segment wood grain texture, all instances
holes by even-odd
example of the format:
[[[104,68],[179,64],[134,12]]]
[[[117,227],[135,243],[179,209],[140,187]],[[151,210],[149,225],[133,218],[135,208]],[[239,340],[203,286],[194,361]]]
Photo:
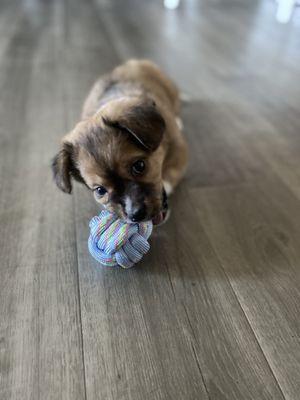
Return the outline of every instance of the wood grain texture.
[[[20,24],[13,29],[7,49],[0,60],[1,89],[0,93],[1,115],[1,146],[0,150],[1,180],[0,252],[1,256],[0,305],[0,372],[1,376],[0,395],[2,400],[19,399],[84,399],[85,395],[77,275],[76,248],[72,198],[62,202],[62,195],[53,191],[49,166],[49,161],[56,147],[56,140],[64,129],[63,95],[60,89],[63,76],[59,65],[56,61],[56,42],[53,38],[56,22],[53,5],[43,6],[39,18],[39,24],[33,26],[24,15]]]
[[[258,341],[286,398],[293,399],[298,397],[300,379],[298,366],[300,362],[299,343],[299,303],[300,299],[299,280],[300,276],[299,263],[299,225],[300,205],[298,200],[286,187],[276,180],[247,185],[223,189],[215,188],[193,192],[194,205],[204,228],[219,258]]]
[[[91,216],[97,214],[99,210],[93,199],[92,195],[81,187],[75,187],[75,194],[78,256],[84,352],[85,358],[87,399],[98,399],[100,391],[104,399],[141,399],[172,399],[176,398],[193,399],[198,398],[209,399],[191,343],[190,337],[185,334],[176,306],[168,275],[164,277],[154,274],[149,263],[142,269],[127,271],[99,267],[88,254],[86,243],[88,235],[88,222]],[[88,87],[92,74],[83,76],[77,69],[72,67],[80,56],[81,47],[68,52],[69,79],[66,84],[68,107],[71,112],[69,116],[71,126],[75,121],[81,109],[81,94]],[[102,40],[102,53],[86,51],[85,63],[95,62],[98,67],[98,73],[104,72],[119,61],[117,53],[111,50],[111,45]],[[106,60],[107,66],[100,62],[103,54],[107,54]],[[105,37],[105,32],[100,29],[99,38]],[[85,33],[89,36],[85,31],[80,38],[83,42]],[[87,16],[93,21],[95,14]]]
[[[296,84],[300,71],[298,10],[290,25],[278,25],[274,19],[275,6],[272,2],[222,1],[184,2],[175,13],[164,10],[161,2],[130,0],[119,2],[102,0],[26,1],[5,1],[0,2],[0,310],[0,398],[6,400],[99,400],[182,399],[225,400],[298,400],[300,376],[299,315],[300,164],[299,115],[300,87]],[[89,219],[99,211],[91,195],[83,186],[75,185],[73,197],[59,193],[51,181],[50,160],[57,150],[60,137],[78,121],[84,97],[97,77],[128,57],[149,57],[161,65],[192,99],[182,107],[184,124],[191,151],[187,176],[171,200],[172,214],[168,223],[155,231],[151,240],[151,251],[140,265],[128,271],[100,267],[89,255],[87,245]]]
[[[205,235],[199,239],[199,224],[192,213],[187,211],[185,203],[174,212],[172,221],[153,236],[152,245],[153,250],[144,262],[142,271],[131,270],[130,274],[103,269],[91,271],[85,267],[97,268],[96,262],[91,261],[86,249],[87,220],[98,211],[89,193],[78,186],[75,193],[78,237],[78,253],[87,390],[87,398],[96,398],[100,389],[106,398],[139,398],[141,391],[146,398],[202,398],[206,391],[208,398],[250,399],[257,398],[282,399],[283,395],[261,350],[218,259]],[[254,178],[265,168],[265,162],[255,150],[246,152],[243,137],[251,133],[244,120],[243,109],[236,118],[230,116],[235,106],[210,103],[194,103],[186,106],[184,112],[188,131],[199,132],[199,135],[189,136],[192,148],[197,149],[192,155],[191,166],[188,176],[190,185],[212,185],[239,182]],[[80,95],[85,89],[90,79],[71,67],[68,99],[75,114],[69,119],[74,123],[81,107]],[[107,44],[99,39],[97,46],[101,47],[102,53],[97,56],[93,51],[86,52],[85,62],[103,65],[101,61],[104,53],[109,55],[104,59],[113,65],[123,58],[123,49],[117,45],[111,49],[111,42]],[[88,47],[90,34],[86,31],[81,33],[81,47]],[[104,29],[100,23],[98,30],[103,30],[98,38],[111,34],[109,24],[104,22]],[[69,52],[70,59],[78,60],[82,48]],[[100,14],[89,15],[93,27],[95,18],[104,21]],[[242,136],[238,138],[236,127],[244,126]],[[182,218],[186,221],[186,230],[177,222]],[[139,331],[137,339],[132,340],[131,335]],[[99,359],[109,361],[106,366]],[[216,155],[213,161],[209,158],[212,154]],[[73,60],[68,65],[77,65]],[[184,186],[180,192],[184,197]],[[99,333],[91,336],[90,331]],[[225,130],[228,136],[221,136]],[[84,36],[88,42],[84,46]],[[122,371],[124,365],[130,366]],[[186,356],[180,359],[180,353]],[[177,250],[174,254],[174,244]]]

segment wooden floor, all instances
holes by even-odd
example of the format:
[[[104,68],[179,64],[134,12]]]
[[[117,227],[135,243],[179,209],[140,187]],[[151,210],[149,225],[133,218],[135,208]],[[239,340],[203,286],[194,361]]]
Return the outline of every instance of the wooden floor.
[[[300,9],[289,25],[279,25],[275,20],[275,3],[270,0],[182,1],[182,7],[174,12],[163,10],[162,1],[117,0],[1,0],[0,5],[0,322],[0,400],[148,400],[152,399],[189,400],[299,400],[300,390]],[[132,56],[150,58],[159,63],[177,82],[191,100],[182,107],[186,133],[190,144],[190,165],[185,180],[173,198],[171,220],[153,234],[151,253],[133,270],[103,269],[93,261],[87,250],[88,220],[99,211],[89,192],[77,185],[73,197],[60,193],[53,184],[49,164],[58,147],[59,138],[77,122],[83,99],[95,77]]]

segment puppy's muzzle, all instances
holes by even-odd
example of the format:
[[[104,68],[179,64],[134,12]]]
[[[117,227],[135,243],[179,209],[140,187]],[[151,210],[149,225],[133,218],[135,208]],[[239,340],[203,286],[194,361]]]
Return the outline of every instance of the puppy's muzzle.
[[[136,209],[132,213],[128,215],[128,218],[133,222],[140,222],[145,219],[147,214],[147,210],[145,204],[142,204],[142,206]]]

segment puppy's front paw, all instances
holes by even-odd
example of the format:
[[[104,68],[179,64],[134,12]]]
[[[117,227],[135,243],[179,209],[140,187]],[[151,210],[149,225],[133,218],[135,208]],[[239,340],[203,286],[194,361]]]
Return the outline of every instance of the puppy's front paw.
[[[176,117],[176,123],[179,130],[182,131],[183,129],[183,123],[181,118],[180,117]]]
[[[168,197],[165,189],[163,187],[162,194],[162,203],[161,205],[162,209],[152,220],[154,226],[159,226],[166,222],[169,217],[170,211],[169,212],[168,201]]]
[[[167,196],[170,196],[168,195],[172,194],[173,190],[173,188],[171,184],[170,183],[170,182],[164,180],[163,183],[164,190]]]

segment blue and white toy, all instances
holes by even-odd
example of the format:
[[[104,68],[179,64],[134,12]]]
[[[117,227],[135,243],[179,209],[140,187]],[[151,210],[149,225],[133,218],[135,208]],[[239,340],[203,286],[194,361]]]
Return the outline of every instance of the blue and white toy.
[[[92,256],[99,262],[105,266],[120,266],[124,268],[130,268],[142,259],[143,255],[149,251],[150,247],[148,240],[152,232],[153,226],[152,221],[136,223],[129,223],[120,219],[117,215],[105,210],[98,215],[92,218],[89,224],[90,230],[90,234],[88,242],[89,250]]]

